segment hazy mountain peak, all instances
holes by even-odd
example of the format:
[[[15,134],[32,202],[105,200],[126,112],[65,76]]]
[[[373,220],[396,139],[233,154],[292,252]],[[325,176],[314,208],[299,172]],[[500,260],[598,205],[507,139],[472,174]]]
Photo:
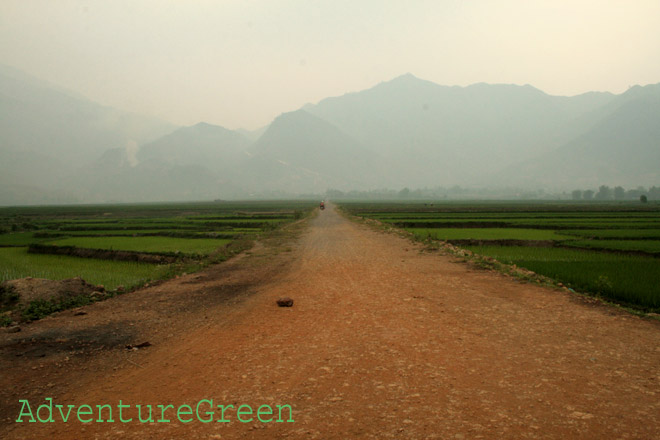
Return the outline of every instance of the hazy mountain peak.
[[[307,137],[309,141],[315,141],[329,135],[336,135],[347,136],[332,124],[305,110],[300,109],[293,111],[283,113],[277,116],[255,145],[256,150],[261,149],[270,144],[269,140],[272,138],[278,138],[283,136],[291,142],[296,138],[296,143],[301,140],[305,143],[304,138]]]
[[[232,150],[237,150],[245,147],[248,143],[247,139],[240,133],[220,126],[204,122],[201,122],[194,125],[179,128],[173,132],[145,145],[141,146],[141,154],[147,151],[168,151],[168,153],[176,156],[179,153],[183,153],[201,149],[210,151],[227,149]]]
[[[212,124],[205,122],[200,122],[194,125],[186,127],[182,127],[176,131],[192,131],[203,134],[222,133],[232,133],[233,131],[219,125]]]
[[[406,73],[388,81],[382,82],[369,90],[400,88],[409,90],[415,88],[428,88],[428,87],[441,89],[449,87],[440,85],[431,81],[425,80],[417,77],[411,73]]]
[[[192,127],[200,129],[205,129],[213,127],[219,127],[216,125],[205,122],[202,121],[192,126]]]
[[[581,98],[594,97],[612,97],[616,96],[614,94],[610,92],[589,91],[577,95],[567,96],[556,96],[554,97],[561,98],[578,98],[583,97]]]
[[[309,191],[324,191],[329,187],[336,187],[345,189],[373,184],[376,180],[375,175],[386,168],[378,155],[366,149],[356,140],[331,123],[302,109],[279,115],[255,144],[252,149],[253,156],[249,166],[256,182],[266,187],[277,186],[296,192],[305,189]]]
[[[424,81],[417,77],[413,74],[409,72],[406,73],[394,78],[387,82],[405,82]]]
[[[275,118],[274,122],[290,119],[300,117],[307,117],[312,115],[304,109],[299,109],[294,111],[284,112],[282,113]]]
[[[154,141],[141,146],[136,157],[141,164],[154,163],[174,165],[197,166],[210,166],[215,170],[221,170],[225,172],[237,162],[238,158],[250,142],[241,134],[223,127],[203,122],[194,125],[180,128]]]
[[[297,110],[283,113],[276,117],[263,134],[262,138],[269,137],[273,132],[283,131],[298,136],[311,135],[315,136],[319,133],[326,133],[333,131],[345,136],[347,135],[341,132],[341,130],[332,123],[304,109]]]
[[[484,82],[478,82],[480,83],[475,83],[468,86],[464,87],[465,90],[471,92],[486,93],[495,95],[498,94],[513,94],[511,93],[522,95],[541,95],[548,96],[546,93],[531,85],[527,84],[521,85],[515,84],[497,83],[493,84]]]
[[[648,84],[643,86],[641,85],[636,85],[631,87],[625,92],[620,97],[625,98],[652,97],[660,97],[660,83],[655,84]]]

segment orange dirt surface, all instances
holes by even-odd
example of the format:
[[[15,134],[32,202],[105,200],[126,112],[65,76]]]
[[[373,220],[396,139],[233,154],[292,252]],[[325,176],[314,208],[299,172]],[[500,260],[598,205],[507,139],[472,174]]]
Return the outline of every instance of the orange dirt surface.
[[[260,245],[249,254],[193,274],[83,308],[86,316],[67,311],[24,327],[22,333],[0,334],[1,439],[280,439],[495,439],[569,439],[660,438],[660,323],[582,299],[567,292],[522,283],[498,273],[478,270],[449,256],[430,253],[404,239],[346,220],[330,205],[314,219],[287,245]],[[153,405],[154,420],[162,415],[157,405],[195,405],[203,399],[213,399],[214,405],[249,405],[255,411],[249,424],[238,421],[236,411],[227,410],[228,423],[218,423],[222,412],[216,407],[212,423],[180,423],[173,408],[165,416],[170,422],[139,423],[135,409],[130,410],[134,421],[120,424],[116,407],[120,399],[127,405]],[[80,423],[75,416],[65,424],[57,415],[54,423],[16,423],[21,399],[29,399],[33,410],[51,396],[56,404],[115,404],[114,423]],[[262,423],[256,419],[258,406],[292,405],[294,422]],[[284,296],[295,300],[292,308],[278,308],[275,301]],[[124,347],[147,341],[153,345],[133,351]],[[205,420],[210,407],[204,403],[201,412]]]

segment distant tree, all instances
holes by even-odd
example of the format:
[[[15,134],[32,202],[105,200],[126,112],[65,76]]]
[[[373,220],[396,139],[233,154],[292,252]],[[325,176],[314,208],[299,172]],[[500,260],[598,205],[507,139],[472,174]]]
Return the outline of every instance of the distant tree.
[[[334,189],[328,189],[326,192],[327,199],[328,198],[340,198],[344,196],[344,192],[340,190]]]
[[[399,198],[407,198],[410,196],[410,192],[411,192],[409,188],[406,187],[401,190],[400,190],[398,194]]]
[[[422,190],[418,189],[417,189],[410,192],[409,197],[411,197],[415,199],[419,199],[423,198],[423,194]]]
[[[571,193],[572,199],[574,200],[578,200],[582,199],[582,191],[580,190],[573,190]]]
[[[463,195],[466,194],[467,190],[464,189],[457,185],[454,185],[448,189],[448,193],[453,196]]]
[[[595,194],[595,198],[598,200],[608,200],[612,199],[612,195],[613,195],[612,191],[610,187],[605,185],[600,185],[598,193]]]
[[[643,203],[647,203],[648,200],[646,195],[641,195],[640,198],[640,202]]]
[[[594,191],[592,190],[586,190],[582,193],[584,201],[585,200],[592,200],[594,195]]]
[[[625,197],[625,190],[624,188],[620,186],[616,186],[614,189],[614,199],[617,200],[623,200]]]
[[[660,200],[660,187],[659,187],[654,186],[650,188],[648,192],[648,198],[652,200]]]

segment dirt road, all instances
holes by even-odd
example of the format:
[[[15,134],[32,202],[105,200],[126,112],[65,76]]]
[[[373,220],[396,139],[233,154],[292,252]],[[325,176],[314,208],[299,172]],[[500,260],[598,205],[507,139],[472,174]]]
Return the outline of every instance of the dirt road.
[[[170,308],[134,323],[154,345],[136,352],[113,346],[78,368],[68,367],[49,380],[56,363],[40,360],[43,370],[24,371],[31,363],[21,364],[23,373],[10,368],[18,360],[6,359],[10,376],[33,380],[31,401],[41,404],[49,391],[38,381],[54,380],[54,403],[71,404],[153,404],[155,418],[161,414],[156,404],[172,404],[167,423],[120,423],[115,411],[113,423],[54,422],[17,424],[4,419],[0,436],[7,438],[263,439],[290,438],[346,439],[361,438],[449,439],[538,438],[567,439],[660,438],[660,325],[609,307],[587,303],[564,292],[519,283],[500,274],[473,269],[446,256],[421,252],[421,248],[393,235],[377,232],[344,219],[331,207],[320,213],[288,248],[264,256],[264,248],[240,260],[158,286],[86,308],[89,318],[108,315],[103,307],[116,307],[148,309],[193,295],[211,295],[231,286],[241,293],[230,300],[206,303],[204,307]],[[251,405],[253,422],[241,423],[235,412],[227,411],[228,423],[194,421],[181,424],[175,410],[185,404],[194,406],[204,399],[213,399],[215,405]],[[264,405],[291,405],[294,422],[258,422],[257,407]],[[64,313],[28,331],[35,332],[79,322]],[[293,308],[277,308],[274,300],[286,295],[296,300]],[[107,322],[130,324],[130,314]],[[214,421],[222,416],[216,408]],[[24,397],[12,393],[13,401]]]

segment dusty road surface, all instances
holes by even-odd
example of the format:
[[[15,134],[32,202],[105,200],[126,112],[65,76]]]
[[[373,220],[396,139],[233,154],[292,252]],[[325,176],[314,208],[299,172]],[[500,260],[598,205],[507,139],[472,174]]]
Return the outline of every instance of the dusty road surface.
[[[89,315],[75,317],[66,313],[28,326],[25,337],[68,331],[84,340],[84,318],[120,337],[87,356],[49,352],[40,358],[20,357],[18,336],[5,337],[3,359],[8,417],[4,419],[0,438],[89,439],[121,438],[148,439],[390,439],[469,439],[522,438],[571,439],[660,438],[660,325],[605,306],[590,304],[561,291],[522,284],[500,274],[473,269],[446,256],[426,253],[406,240],[347,221],[330,207],[314,218],[297,239],[273,252],[257,249],[252,254],[208,270],[85,308]],[[21,398],[29,398],[34,410],[49,395],[58,404],[113,404],[113,422],[81,424],[74,413],[66,424],[56,411],[54,423],[15,423]],[[159,405],[171,405],[160,422],[139,423],[136,404],[152,406],[154,421],[162,417]],[[209,301],[203,306],[184,306],[188,296],[194,304],[227,289],[239,292],[227,300]],[[122,345],[129,336],[151,341],[152,347],[129,352]],[[295,300],[293,308],[277,308],[275,299],[288,295]],[[120,399],[130,407],[122,416],[133,421],[121,424],[117,408]],[[121,333],[134,324],[138,335]],[[226,405],[225,424],[218,405]],[[244,403],[243,409],[240,418],[234,409]],[[292,407],[292,423],[286,405]]]

